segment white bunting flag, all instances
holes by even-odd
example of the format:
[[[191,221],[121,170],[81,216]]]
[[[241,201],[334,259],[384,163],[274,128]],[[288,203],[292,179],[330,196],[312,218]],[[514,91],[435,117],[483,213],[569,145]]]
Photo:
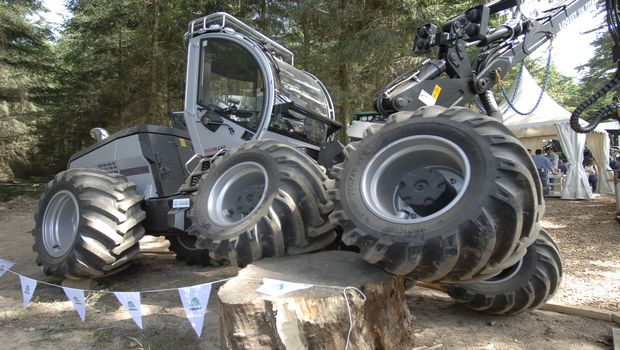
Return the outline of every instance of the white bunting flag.
[[[277,297],[297,290],[306,289],[314,286],[311,284],[306,284],[289,282],[267,278],[263,278],[263,284],[255,291],[259,293]]]
[[[72,303],[81,320],[84,322],[85,318],[85,303],[84,290],[77,289],[65,287],[62,287],[65,293],[68,298]]]
[[[37,281],[24,276],[19,275],[22,290],[23,300],[23,308],[26,309],[33,295],[37,285]]]
[[[119,301],[129,313],[133,319],[140,329],[143,329],[142,322],[140,292],[113,292]]]
[[[184,307],[187,317],[199,338],[201,335],[202,329],[211,289],[211,283],[210,283],[200,285],[182,288],[178,289],[182,303]]]
[[[0,260],[0,277],[8,270],[15,264],[13,262],[1,259]]]

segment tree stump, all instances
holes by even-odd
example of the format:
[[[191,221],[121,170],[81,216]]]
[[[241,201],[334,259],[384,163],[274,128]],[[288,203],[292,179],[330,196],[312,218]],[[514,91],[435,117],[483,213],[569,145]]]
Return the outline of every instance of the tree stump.
[[[356,287],[366,295],[364,302],[358,292],[348,293],[353,325],[348,349],[402,349],[413,345],[413,330],[411,316],[406,305],[402,278],[388,274],[381,269],[362,260],[358,254],[344,251],[325,252],[260,260],[241,270],[239,275],[222,286],[218,293],[222,349],[287,349],[291,350],[306,349],[345,349],[350,322],[343,290],[347,286]],[[263,277],[297,283],[314,284],[312,288],[295,291],[278,297],[257,293],[256,289],[261,286]],[[323,286],[336,286],[339,288],[329,288]]]

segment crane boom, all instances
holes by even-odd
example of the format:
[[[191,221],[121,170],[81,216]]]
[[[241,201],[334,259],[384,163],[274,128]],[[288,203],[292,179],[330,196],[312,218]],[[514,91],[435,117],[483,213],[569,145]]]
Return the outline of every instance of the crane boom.
[[[411,111],[427,105],[438,105],[449,107],[468,103],[477,94],[489,116],[500,118],[496,102],[490,90],[508,71],[511,67],[523,61],[529,55],[576,19],[596,6],[596,0],[574,0],[545,11],[542,17],[535,19],[522,18],[515,21],[511,21],[489,30],[490,16],[499,12],[518,7],[518,0],[497,0],[484,5],[474,7],[450,19],[439,27],[432,24],[426,24],[417,28],[412,51],[418,54],[429,54],[435,47],[439,48],[437,58],[425,61],[420,68],[404,74],[386,86],[380,93],[375,102],[375,109],[384,116],[400,111]],[[481,48],[472,57],[469,48],[474,46]]]

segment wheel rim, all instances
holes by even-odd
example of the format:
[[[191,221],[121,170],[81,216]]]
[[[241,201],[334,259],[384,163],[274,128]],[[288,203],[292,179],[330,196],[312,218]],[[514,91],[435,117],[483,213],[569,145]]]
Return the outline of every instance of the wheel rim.
[[[479,282],[485,284],[497,284],[502,283],[511,279],[520,271],[523,265],[523,258],[517,263],[510,267],[503,270],[497,275],[493,277]]]
[[[62,190],[53,195],[46,208],[42,222],[42,239],[45,250],[51,257],[59,257],[65,255],[72,247],[78,230],[80,213],[77,200],[73,194],[67,190]]]
[[[177,236],[176,239],[180,246],[187,250],[192,251],[197,251],[201,249],[196,248],[195,244],[197,239],[193,236],[184,235],[182,236]]]
[[[443,214],[459,202],[469,184],[471,176],[471,167],[468,158],[463,150],[453,142],[442,137],[427,135],[419,135],[401,139],[390,144],[374,155],[367,165],[363,172],[361,180],[361,193],[363,201],[369,210],[378,216],[390,222],[404,224],[418,223],[429,220]],[[451,191],[442,192],[440,200],[432,201],[433,207],[428,206],[428,198],[416,194],[419,185],[427,182],[415,180],[413,173],[422,173],[436,177],[429,180],[434,183],[445,179],[443,186],[447,186]],[[416,190],[411,190],[411,196],[403,197],[402,189],[408,186],[404,183],[413,179],[413,183],[408,185]],[[424,204],[413,209],[411,202]]]
[[[253,214],[264,200],[267,192],[268,175],[264,167],[258,163],[252,162],[244,162],[231,167],[218,178],[213,187],[208,198],[208,214],[216,224],[227,227],[236,225],[243,221],[244,218]]]

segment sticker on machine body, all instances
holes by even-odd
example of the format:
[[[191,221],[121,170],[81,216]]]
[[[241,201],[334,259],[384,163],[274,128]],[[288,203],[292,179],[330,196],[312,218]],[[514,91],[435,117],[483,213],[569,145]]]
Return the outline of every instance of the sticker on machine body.
[[[190,198],[176,198],[178,199],[173,199],[172,207],[176,209],[179,208],[189,208],[190,206]]]
[[[425,90],[421,90],[420,95],[419,93],[418,99],[423,103],[428,106],[432,106],[435,105],[437,100],[430,94],[426,91]]]
[[[432,93],[432,97],[437,101],[437,99],[438,99],[442,89],[441,88],[437,83],[434,88]]]

